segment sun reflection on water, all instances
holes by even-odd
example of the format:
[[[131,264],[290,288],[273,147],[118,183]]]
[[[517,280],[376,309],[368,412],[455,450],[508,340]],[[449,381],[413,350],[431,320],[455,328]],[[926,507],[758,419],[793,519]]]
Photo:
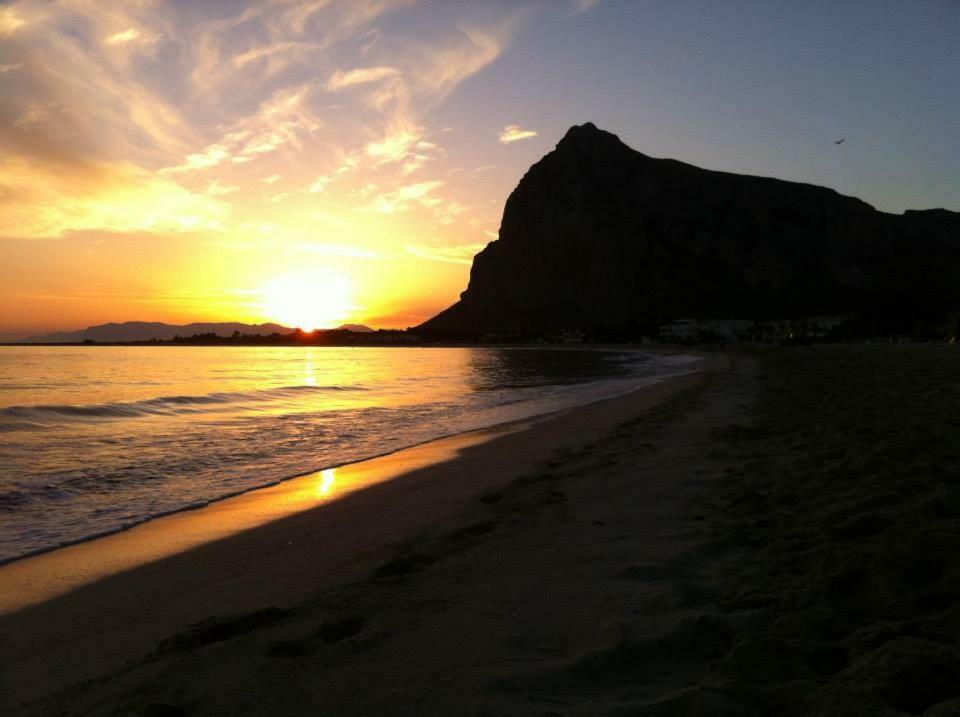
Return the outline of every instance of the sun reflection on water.
[[[313,359],[313,351],[308,351],[305,356],[304,369],[304,384],[308,386],[315,387],[317,384]]]

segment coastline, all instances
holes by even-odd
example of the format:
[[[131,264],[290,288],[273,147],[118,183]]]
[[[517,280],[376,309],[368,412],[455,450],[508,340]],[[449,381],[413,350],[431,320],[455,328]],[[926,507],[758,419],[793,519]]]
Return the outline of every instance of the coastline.
[[[478,422],[471,426],[446,427],[447,432],[441,431],[434,435],[409,437],[392,445],[369,446],[355,455],[328,456],[323,460],[314,460],[311,465],[298,468],[291,461],[289,473],[273,471],[253,484],[220,488],[224,492],[209,492],[191,496],[179,504],[163,505],[103,526],[91,525],[87,533],[76,531],[72,535],[59,537],[57,542],[49,542],[32,545],[25,552],[0,554],[0,566],[130,530],[149,522],[187,511],[195,510],[254,491],[260,490],[326,470],[339,469],[347,465],[375,459],[427,443],[456,436],[536,421],[556,413],[641,388],[687,370],[685,366],[678,366],[659,375],[623,380],[627,387],[617,387],[572,406],[540,406],[537,413]],[[521,345],[508,347],[515,350],[588,351],[603,353],[635,353],[666,357],[680,355],[702,360],[705,354],[697,350],[683,351],[653,349],[636,346],[562,346]],[[583,386],[600,385],[612,382],[608,378],[594,382],[586,382]],[[0,615],[6,610],[0,594]]]
[[[128,531],[149,522],[186,512],[201,509],[248,493],[262,490],[331,470],[341,470],[349,466],[386,457],[402,451],[416,448],[429,443],[462,437],[466,440],[486,440],[502,431],[518,430],[527,425],[576,408],[643,389],[687,372],[697,370],[695,360],[689,368],[677,367],[671,372],[633,380],[631,386],[615,393],[599,397],[593,397],[582,403],[569,407],[552,409],[528,416],[438,435],[394,448],[356,458],[299,471],[245,488],[235,489],[173,508],[145,515],[115,526],[15,555],[0,556],[0,568],[8,564]],[[703,361],[705,354],[694,350],[685,352],[664,350],[653,351],[636,347],[624,347],[620,352],[691,356]],[[602,352],[611,352],[615,350],[611,345],[581,349]],[[0,593],[0,616],[8,611],[2,593]],[[517,350],[544,348],[536,346],[518,346]],[[551,350],[564,350],[566,347],[552,347]]]
[[[947,717],[960,712],[960,573],[955,562],[960,544],[956,346],[939,345],[839,345],[732,352],[712,359],[708,371],[572,412],[461,451],[457,457],[355,493],[338,502],[121,573],[0,619],[0,699],[5,713],[30,716],[321,717],[460,715],[467,717],[674,717],[678,715]]]
[[[357,489],[306,511],[302,493],[319,490],[314,473],[213,503],[200,510],[177,512],[123,531],[0,566],[6,615],[0,615],[0,626],[15,637],[0,649],[5,694],[15,701],[48,693],[57,688],[116,668],[151,651],[162,639],[212,615],[243,613],[273,604],[292,605],[334,585],[359,579],[389,552],[384,545],[403,540],[424,527],[436,528],[476,502],[477,496],[533,471],[560,450],[598,439],[624,421],[667,399],[683,386],[696,382],[722,358],[704,361],[695,372],[538,419],[454,436],[339,469],[337,479]],[[237,533],[238,518],[246,530]]]

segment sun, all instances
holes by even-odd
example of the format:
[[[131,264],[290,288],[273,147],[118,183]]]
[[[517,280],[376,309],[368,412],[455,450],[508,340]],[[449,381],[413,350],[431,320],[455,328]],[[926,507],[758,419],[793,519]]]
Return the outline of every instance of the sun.
[[[314,270],[307,272],[285,275],[274,279],[262,287],[263,303],[263,313],[272,320],[293,328],[298,328],[308,331],[336,326],[344,322],[356,308],[353,301],[353,286],[349,278],[342,274],[327,270]]]

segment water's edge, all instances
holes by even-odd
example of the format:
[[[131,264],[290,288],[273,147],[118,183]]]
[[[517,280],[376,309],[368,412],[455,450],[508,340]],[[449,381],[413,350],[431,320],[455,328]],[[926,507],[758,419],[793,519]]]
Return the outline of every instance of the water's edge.
[[[492,432],[488,440],[495,438],[494,429],[499,429],[498,433],[511,426],[529,426],[598,402],[616,399],[675,378],[699,372],[695,365],[683,370],[673,371],[637,379],[638,383],[617,393],[598,397],[570,406],[524,417],[436,436],[352,460],[316,467],[264,483],[238,490],[230,491],[205,500],[197,501],[168,510],[150,514],[117,526],[54,544],[33,549],[17,555],[0,556],[0,566],[31,558],[74,545],[89,542],[127,531],[149,522],[180,513],[204,508],[208,505],[275,486],[279,484],[326,470],[358,464],[396,454],[409,449],[473,433]]]

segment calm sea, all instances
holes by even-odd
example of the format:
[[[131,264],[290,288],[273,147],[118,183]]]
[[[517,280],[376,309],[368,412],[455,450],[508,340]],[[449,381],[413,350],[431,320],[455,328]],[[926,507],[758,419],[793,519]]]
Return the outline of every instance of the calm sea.
[[[389,452],[438,437],[541,414],[612,396],[689,370],[693,357],[610,351],[527,349],[377,348],[35,347],[0,347],[0,561],[125,528],[151,518],[317,470]]]

